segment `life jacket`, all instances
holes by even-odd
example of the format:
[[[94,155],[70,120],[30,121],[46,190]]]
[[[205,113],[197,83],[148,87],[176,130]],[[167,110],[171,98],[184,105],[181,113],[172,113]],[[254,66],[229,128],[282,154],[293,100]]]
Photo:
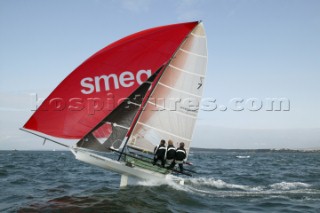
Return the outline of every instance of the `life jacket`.
[[[186,152],[184,148],[178,148],[176,149],[175,160],[179,161],[183,161],[186,157]]]
[[[169,145],[167,148],[167,152],[166,157],[167,160],[171,160],[175,158],[176,150],[174,146],[173,145]]]

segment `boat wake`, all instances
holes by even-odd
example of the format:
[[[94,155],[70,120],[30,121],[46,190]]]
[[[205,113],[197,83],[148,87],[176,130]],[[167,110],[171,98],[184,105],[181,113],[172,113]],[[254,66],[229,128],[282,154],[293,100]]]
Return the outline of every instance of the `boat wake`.
[[[300,182],[283,182],[266,185],[255,186],[236,184],[228,183],[220,179],[210,178],[192,178],[186,179],[184,185],[180,185],[175,182],[171,182],[167,185],[177,190],[181,190],[206,196],[229,197],[254,196],[252,197],[263,196],[313,196],[320,197],[320,190],[315,188],[311,185],[306,183]]]
[[[310,184],[299,182],[280,182],[282,183],[277,183],[270,185],[271,188],[275,190],[293,190],[297,189],[310,188],[311,186]]]
[[[240,155],[236,156],[237,158],[242,159],[250,158],[250,156],[249,155],[245,156]]]
[[[168,185],[168,182],[166,180],[152,179],[146,180],[130,177],[129,180],[128,185],[132,185],[133,186],[137,185],[142,186],[146,186],[153,187],[163,185]],[[169,184],[170,186],[170,183]]]

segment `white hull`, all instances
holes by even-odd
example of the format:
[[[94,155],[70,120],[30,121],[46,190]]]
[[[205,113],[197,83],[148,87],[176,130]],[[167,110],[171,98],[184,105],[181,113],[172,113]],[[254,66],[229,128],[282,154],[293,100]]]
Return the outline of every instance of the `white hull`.
[[[121,174],[120,187],[127,186],[128,180],[133,178],[137,178],[141,180],[150,180],[162,183],[168,182],[166,181],[171,180],[177,181],[179,184],[183,184],[183,179],[169,174],[165,175],[160,173],[148,170],[137,167],[131,167],[126,165],[125,162],[121,162],[110,159],[84,150],[78,149],[70,148],[76,159],[85,162],[102,168],[108,170]]]

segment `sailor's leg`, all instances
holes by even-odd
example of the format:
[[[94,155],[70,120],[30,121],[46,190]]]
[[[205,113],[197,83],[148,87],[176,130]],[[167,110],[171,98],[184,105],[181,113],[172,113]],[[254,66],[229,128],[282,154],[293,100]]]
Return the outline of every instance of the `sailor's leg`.
[[[156,155],[154,156],[153,165],[155,165],[158,160],[158,157]]]
[[[172,161],[170,165],[168,165],[170,166],[166,168],[170,169],[173,169],[175,165],[175,161]]]
[[[179,163],[178,165],[179,165],[180,172],[183,172],[183,163]]]
[[[162,167],[166,166],[165,165],[165,159],[163,158],[162,157],[161,162]]]

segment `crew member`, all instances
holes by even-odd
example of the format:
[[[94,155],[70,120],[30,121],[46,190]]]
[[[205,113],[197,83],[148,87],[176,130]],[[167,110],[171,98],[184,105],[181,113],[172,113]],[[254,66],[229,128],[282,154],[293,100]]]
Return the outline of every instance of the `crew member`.
[[[170,165],[166,168],[171,169],[173,168],[175,164],[174,163],[176,152],[176,150],[171,139],[170,141],[169,139],[168,144],[166,155],[166,164]]]
[[[165,144],[165,140],[161,139],[163,140],[161,140],[159,145],[155,147],[154,152],[154,158],[153,165],[155,165],[159,159],[161,162],[161,164],[164,168],[165,162],[166,148]]]
[[[183,172],[183,165],[184,161],[186,158],[186,150],[184,148],[184,144],[182,141],[179,146],[180,147],[176,149],[175,159],[174,163],[177,163],[179,166],[180,172]]]

